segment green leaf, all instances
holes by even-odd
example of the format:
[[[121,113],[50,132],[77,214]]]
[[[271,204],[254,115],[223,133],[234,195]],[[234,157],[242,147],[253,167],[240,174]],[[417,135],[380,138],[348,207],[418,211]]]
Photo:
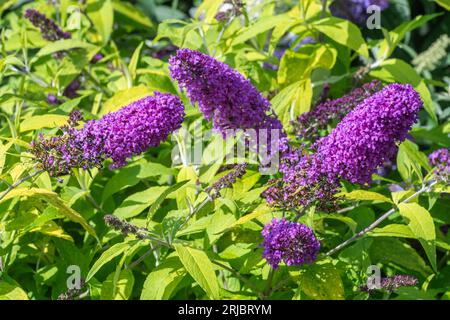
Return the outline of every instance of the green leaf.
[[[273,209],[269,207],[266,203],[263,203],[254,210],[249,214],[245,215],[240,218],[229,227],[231,228],[240,225],[244,224],[262,215],[269,213],[273,211]]]
[[[86,9],[88,17],[90,18],[101,37],[103,44],[107,43],[113,30],[114,14],[113,6],[111,0],[98,0],[94,1],[90,1]]]
[[[113,10],[121,14],[131,20],[147,28],[152,28],[153,24],[151,20],[142,12],[135,6],[134,6],[130,3],[116,0],[112,2],[113,6]]]
[[[201,26],[197,24],[188,24],[184,21],[175,19],[168,19],[161,22],[158,26],[158,32],[157,37],[152,41],[156,42],[163,38],[169,38],[173,44],[179,47],[183,47],[198,50],[202,47],[203,42],[201,37],[196,30]]]
[[[197,19],[201,16],[205,17],[203,18],[207,25],[214,21],[215,20],[215,16],[220,6],[222,5],[223,1],[221,0],[204,0],[197,9],[195,14],[195,18]]]
[[[408,225],[412,232],[421,243],[430,262],[434,270],[437,270],[436,257],[436,237],[435,228],[434,224],[433,219],[430,214],[427,210],[416,203],[400,203],[398,207],[401,215],[408,220]]]
[[[126,167],[117,172],[113,177],[109,179],[104,188],[102,196],[102,202],[106,201],[110,197],[117,192],[131,186],[133,186],[146,179],[162,175],[169,175],[173,173],[172,169],[168,168],[161,164],[157,163],[136,163],[138,164],[133,164]]]
[[[388,58],[393,52],[398,45],[403,39],[407,33],[421,26],[431,20],[440,15],[439,12],[438,14],[426,15],[424,16],[420,15],[416,17],[412,20],[403,23],[388,33],[389,37],[390,38],[384,39],[380,42],[380,47],[378,55],[380,60],[384,60]]]
[[[280,15],[277,15],[269,17],[265,17],[259,20],[253,24],[247,27],[242,28],[232,40],[232,45],[237,45],[243,43],[248,40],[253,38],[258,35],[267,31],[288,20],[289,20],[288,16],[284,14]]]
[[[411,135],[416,139],[421,139],[428,140],[443,147],[449,146],[450,144],[450,136],[444,132],[446,125],[444,124],[430,129],[426,128],[415,128],[411,131]]]
[[[6,159],[6,153],[12,145],[13,144],[12,142],[6,143],[4,146],[0,141],[0,175],[3,171]]]
[[[21,288],[19,286],[13,285],[8,283],[3,280],[0,280],[0,300],[29,300],[27,295],[25,291]]]
[[[432,271],[419,254],[409,245],[395,238],[383,237],[374,239],[369,251],[371,260],[378,263],[392,263],[412,271],[418,272],[426,277]]]
[[[368,49],[367,45],[362,36],[360,29],[355,25],[349,21],[342,19],[334,17],[327,17],[329,18],[322,19],[312,23],[310,26],[321,32],[334,41],[346,46],[362,55],[367,58],[369,57]]]
[[[385,202],[392,203],[392,200],[385,196],[381,194],[372,191],[360,190],[355,190],[348,193],[344,192],[343,192],[336,194],[336,197],[345,197],[346,199],[353,200],[375,201],[380,201]]]
[[[141,42],[135,50],[132,56],[128,66],[128,69],[132,80],[135,81],[136,77],[136,72],[137,66],[139,59],[142,47],[143,47],[144,42]]]
[[[419,151],[419,149],[418,145],[413,142],[409,140],[405,140],[400,146],[399,148],[403,150],[408,156],[412,161],[417,163],[421,166],[428,171],[431,171],[431,167],[425,154]]]
[[[344,300],[344,287],[338,270],[330,263],[316,263],[305,268],[307,269],[299,275],[299,287],[306,295],[315,300]]]
[[[179,237],[191,234],[199,233],[204,231],[210,224],[212,216],[208,215],[208,216],[203,217],[194,221],[190,221],[189,225],[187,227],[180,230],[176,233],[176,236]]]
[[[220,298],[219,291],[219,287],[217,279],[214,270],[213,266],[207,255],[202,251],[181,245],[182,244],[174,244],[175,249],[182,263],[187,271],[200,286],[207,294],[210,298],[216,300]]]
[[[130,249],[131,243],[129,242],[121,242],[123,243],[118,243],[109,248],[101,254],[101,256],[96,260],[94,264],[89,271],[87,276],[86,278],[86,282],[88,282],[100,269],[100,268],[113,259],[118,256],[125,252],[129,247]]]
[[[385,61],[377,68],[371,71],[370,75],[385,82],[391,83],[398,82],[398,83],[411,84],[420,95],[424,103],[424,108],[434,121],[437,122],[437,118],[434,105],[432,101],[431,94],[422,78],[420,77],[412,66],[400,59],[390,59]]]
[[[191,182],[187,184],[177,192],[176,198],[179,209],[183,209],[188,207],[188,202],[193,203],[195,198],[196,192],[195,185],[197,178],[197,174],[195,170],[192,166],[183,166],[180,170],[177,177],[177,181],[184,181],[188,180]]]
[[[97,238],[95,230],[91,227],[87,221],[77,212],[71,208],[59,197],[57,193],[45,189],[33,188],[17,188],[6,194],[4,198],[0,200],[0,203],[12,198],[17,197],[34,197],[39,198],[47,202],[59,210],[59,212],[71,220],[78,223],[82,225],[85,230],[94,237]]]
[[[116,283],[116,287],[114,291],[114,280],[115,272],[112,272],[102,284],[101,293],[101,300],[128,300],[131,295],[133,288],[135,280],[132,271],[129,269],[123,269],[120,273]]]
[[[235,216],[229,213],[225,213],[220,207],[212,216],[210,224],[208,225],[206,229],[210,245],[218,240],[222,236],[223,232],[227,230],[236,220]]]
[[[390,224],[380,228],[376,228],[369,233],[368,234],[369,236],[376,237],[392,237],[411,238],[415,238],[415,236],[407,225],[397,224]]]
[[[139,192],[133,194],[127,197],[118,208],[114,211],[114,215],[123,219],[133,217],[139,214],[157,200],[161,195],[164,191],[168,189],[168,186],[157,186],[155,187],[151,187],[146,190]]]
[[[337,56],[337,51],[329,45],[324,44],[322,45],[306,45],[302,47],[296,52],[287,49],[280,62],[280,66],[277,75],[279,84],[285,86],[301,80],[305,80],[311,77],[311,73],[317,68],[321,68],[329,70],[334,66]]]
[[[172,257],[168,256],[160,265],[153,269],[151,273],[147,277],[144,283],[140,298],[142,300],[169,300],[177,287],[187,274],[178,257]]]
[[[399,147],[397,155],[397,164],[398,170],[404,181],[411,181],[414,173],[415,173],[421,182],[423,178],[422,171],[421,167],[428,171],[432,170],[429,164],[427,156],[423,153],[419,151],[419,148],[416,144],[409,140],[405,140]]]
[[[333,220],[340,221],[346,224],[354,234],[357,229],[358,223],[350,217],[338,215],[337,215],[328,214],[323,216],[319,215],[314,218],[319,219],[328,219]]]
[[[20,127],[20,131],[23,132],[45,128],[53,128],[60,127],[66,124],[68,119],[68,116],[52,114],[43,115],[34,116],[25,119],[21,122]]]
[[[85,49],[89,52],[98,51],[99,49],[98,47],[83,41],[75,39],[62,39],[64,40],[59,40],[48,44],[41,49],[37,52],[35,58],[41,57],[52,54],[56,52],[63,51],[69,51],[74,49],[81,48]]]
[[[296,104],[300,97],[298,92],[302,91],[301,87],[303,86],[300,81],[292,84],[281,90],[271,101],[273,109],[285,128],[291,127],[291,120],[295,120],[295,115],[294,113]]]
[[[158,209],[164,200],[172,193],[176,191],[190,181],[188,180],[184,181],[182,181],[175,184],[169,187],[162,192],[156,200],[151,206],[148,212],[147,219],[149,223],[151,219],[154,214]]]
[[[152,95],[152,91],[147,88],[148,87],[142,86],[135,86],[137,87],[132,87],[128,89],[120,91],[114,94],[114,96],[107,100],[104,104],[101,111],[101,115],[107,114],[107,113],[115,111],[131,103],[147,96]]]
[[[450,0],[433,0],[436,2],[441,6],[447,10],[450,11]]]

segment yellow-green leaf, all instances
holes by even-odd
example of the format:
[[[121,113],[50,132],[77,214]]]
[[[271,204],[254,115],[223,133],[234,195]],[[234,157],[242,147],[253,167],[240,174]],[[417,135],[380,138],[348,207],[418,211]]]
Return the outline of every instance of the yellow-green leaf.
[[[376,228],[368,234],[369,236],[376,237],[392,237],[411,238],[415,238],[415,236],[407,225],[397,224],[391,224],[385,226],[381,228]]]
[[[43,115],[34,116],[27,118],[23,120],[20,126],[20,131],[23,132],[45,128],[50,128],[61,127],[67,123],[68,117],[63,115],[49,114]]]
[[[135,279],[131,270],[129,269],[123,269],[120,273],[116,283],[116,287],[114,291],[114,280],[115,272],[112,272],[102,284],[101,293],[101,300],[128,300],[131,295],[133,288]]]
[[[140,300],[163,300],[170,299],[174,291],[183,278],[186,276],[186,272],[178,257],[173,256],[169,256],[158,266],[152,270],[145,280],[141,294]]]
[[[59,212],[71,220],[78,223],[82,225],[85,230],[90,234],[96,238],[97,238],[95,231],[83,217],[77,212],[68,206],[66,204],[61,198],[59,198],[58,194],[51,191],[45,189],[35,188],[17,188],[6,194],[4,198],[0,200],[0,203],[12,198],[25,196],[26,197],[35,197],[43,200],[55,207],[59,210]]]
[[[4,146],[0,141],[0,174],[1,174],[4,168],[6,157],[6,153],[11,146],[12,144],[12,142],[6,143]]]
[[[135,86],[137,87],[132,87],[128,89],[120,91],[114,94],[114,96],[107,100],[104,104],[102,108],[101,114],[104,114],[115,111],[131,103],[147,96],[152,95],[152,91],[144,86]]]
[[[233,223],[230,227],[231,228],[240,225],[244,224],[264,214],[266,214],[272,211],[272,209],[265,203],[264,203],[260,205],[254,210],[249,214],[243,216]]]
[[[0,300],[29,300],[27,295],[25,291],[18,286],[13,285],[6,282],[4,280],[0,280]]]
[[[344,192],[342,192],[335,195],[338,197],[345,197],[346,199],[355,200],[376,201],[380,201],[385,202],[392,203],[392,200],[385,196],[381,194],[372,191],[360,190],[356,190],[348,193]]]
[[[104,44],[108,42],[113,29],[114,13],[112,3],[110,0],[99,0],[95,1],[90,1],[86,9],[87,14],[90,19],[99,33]]]
[[[408,225],[412,232],[422,245],[429,260],[434,270],[438,269],[437,268],[436,261],[436,251],[435,247],[436,237],[434,222],[432,217],[428,211],[417,203],[401,203],[398,205],[400,214],[408,220]]]
[[[187,271],[200,286],[207,294],[211,299],[216,299],[216,300],[220,298],[219,291],[219,287],[212,263],[211,262],[205,252],[192,248],[184,246],[180,244],[175,244],[174,246],[177,253],[183,265]]]
[[[123,243],[118,243],[109,248],[105,251],[102,254],[95,262],[88,273],[87,277],[86,278],[86,282],[88,282],[100,269],[103,266],[110,261],[116,257],[120,255],[131,246],[129,242],[121,242]]]
[[[129,63],[128,68],[130,75],[131,79],[134,81],[136,77],[136,72],[137,66],[139,59],[142,47],[143,47],[144,42],[141,42],[135,50],[133,54]]]
[[[137,23],[138,23],[148,28],[152,28],[153,24],[151,20],[142,12],[135,6],[134,6],[130,3],[122,1],[115,0],[114,2],[113,0],[113,9],[117,12],[123,15]]]
[[[359,28],[350,21],[334,17],[328,17],[315,22],[311,24],[311,26],[321,32],[334,41],[335,41],[352,49],[367,58],[369,57],[368,48]]]
[[[299,287],[306,295],[315,300],[344,300],[344,287],[339,273],[333,265],[329,263],[320,264],[316,263],[306,268],[305,272],[302,272],[299,277]]]

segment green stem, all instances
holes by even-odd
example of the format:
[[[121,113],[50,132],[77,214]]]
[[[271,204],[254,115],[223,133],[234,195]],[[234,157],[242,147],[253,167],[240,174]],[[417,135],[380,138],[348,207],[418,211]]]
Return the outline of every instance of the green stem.
[[[362,237],[379,225],[382,222],[393,214],[397,211],[397,206],[395,206],[381,216],[375,221],[371,224],[352,237],[343,242],[325,254],[325,257],[330,256],[348,245],[358,239]],[[437,181],[434,181],[427,186],[424,186],[419,190],[412,195],[401,202],[402,204],[407,203],[421,194],[425,192],[429,192],[433,186],[437,184]]]
[[[7,188],[7,189],[0,194],[0,200],[1,200],[11,191],[19,185],[24,182],[38,175],[44,171],[45,170],[39,170],[22,178],[18,180]]]

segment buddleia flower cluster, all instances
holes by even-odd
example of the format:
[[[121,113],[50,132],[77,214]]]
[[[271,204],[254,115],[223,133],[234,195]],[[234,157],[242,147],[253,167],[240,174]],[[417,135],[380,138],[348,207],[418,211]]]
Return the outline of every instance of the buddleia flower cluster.
[[[450,180],[450,149],[446,148],[442,148],[432,152],[429,156],[429,161],[431,165],[435,167],[434,172],[437,177],[441,180],[448,181]]]
[[[299,209],[316,201],[322,210],[327,206],[326,202],[333,199],[333,195],[339,188],[341,180],[363,185],[372,183],[371,177],[377,168],[396,154],[398,144],[406,139],[407,134],[417,119],[419,111],[423,103],[418,93],[409,85],[391,84],[363,101],[354,109],[332,130],[330,134],[318,140],[312,147],[312,154],[301,149],[286,153],[284,163],[280,168],[283,177],[275,182],[264,194],[270,205],[290,209]],[[335,206],[330,202],[331,207]]]
[[[334,16],[349,20],[356,24],[361,25],[365,24],[369,15],[368,16],[367,10],[370,6],[374,5],[378,6],[382,10],[386,10],[389,6],[389,0],[338,0],[331,3],[330,7],[330,11]]]
[[[315,141],[320,137],[320,132],[329,126],[341,120],[362,101],[382,89],[381,81],[375,80],[373,81],[353,90],[348,94],[340,98],[332,100],[327,100],[318,104],[313,110],[302,114],[296,120],[292,122],[296,135],[302,140]]]
[[[418,284],[418,280],[416,277],[409,275],[397,275],[393,276],[384,277],[381,279],[379,288],[369,289],[367,285],[360,286],[360,290],[371,293],[377,290],[383,290],[391,293],[397,290],[398,288],[406,286],[415,286]]]
[[[28,19],[35,27],[39,28],[42,36],[45,39],[52,42],[63,39],[67,39],[71,38],[71,32],[65,32],[52,20],[46,17],[45,15],[34,9],[27,9],[25,12],[24,17]]]
[[[328,212],[333,211],[337,209],[335,194],[339,191],[340,185],[338,179],[328,179],[327,176],[314,168],[315,163],[314,154],[312,154],[305,148],[292,149],[283,153],[279,168],[282,178],[274,179],[268,181],[269,188],[262,194],[270,206],[293,211],[297,213],[302,212],[302,208],[306,208],[314,203],[317,210]]]
[[[273,219],[270,223],[265,226],[262,232],[264,238],[263,245],[263,256],[274,269],[277,269],[282,261],[288,266],[299,266],[312,263],[316,260],[317,254],[320,249],[320,243],[310,228],[300,223],[292,222],[288,221],[284,218],[280,219]]]
[[[105,224],[115,230],[120,232],[125,236],[129,235],[130,234],[134,234],[137,238],[142,239],[146,239],[147,237],[147,230],[143,228],[138,227],[123,220],[122,220],[115,216],[110,214],[108,214],[103,217]]]
[[[443,34],[425,51],[414,58],[412,62],[418,72],[422,72],[426,70],[429,71],[434,71],[442,60],[443,58],[447,57],[448,53],[447,52],[447,48],[450,44],[450,38],[447,34]]]
[[[222,177],[217,180],[213,185],[204,190],[206,191],[204,192],[208,193],[211,198],[214,199],[220,196],[220,190],[227,188],[231,186],[240,178],[246,173],[247,167],[247,163],[242,163],[244,164],[239,164],[235,166],[234,165],[234,170],[226,174]]]
[[[96,167],[101,168],[105,159],[112,159],[111,169],[118,168],[124,166],[129,158],[142,153],[149,148],[158,146],[160,142],[166,140],[169,134],[180,127],[184,117],[184,108],[179,98],[172,95],[155,92],[154,96],[148,96],[132,103],[114,112],[106,114],[99,120],[89,120],[82,128],[77,128],[81,119],[81,113],[77,111],[71,114],[68,125],[62,128],[63,135],[47,138],[40,136],[38,140],[31,143],[31,151],[35,156],[40,168],[49,172],[51,176],[58,176],[70,173],[73,168],[81,168],[85,170]]]
[[[169,61],[170,76],[178,82],[181,88],[186,90],[187,95],[192,102],[198,103],[200,110],[207,120],[213,120],[213,127],[226,136],[227,130],[248,129],[265,129],[269,130],[273,129],[280,132],[279,137],[283,136],[281,123],[275,115],[270,113],[270,103],[245,77],[225,64],[209,56],[194,50],[186,49],[180,49],[175,56],[171,57]]]
[[[78,288],[77,287],[68,289],[67,291],[62,293],[58,296],[57,300],[75,300],[80,298],[80,297],[86,289],[86,283],[84,279],[80,279],[80,284]]]
[[[332,179],[339,178],[357,184],[370,184],[372,175],[378,167],[382,165],[386,160],[390,160],[397,152],[397,144],[405,140],[413,125],[417,120],[419,110],[424,106],[420,96],[410,84],[391,84],[362,102],[343,119],[329,135],[321,139],[313,146],[318,170]]]

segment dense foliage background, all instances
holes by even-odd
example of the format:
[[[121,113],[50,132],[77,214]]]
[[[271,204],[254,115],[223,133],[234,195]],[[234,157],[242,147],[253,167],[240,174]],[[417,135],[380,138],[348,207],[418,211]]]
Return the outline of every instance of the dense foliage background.
[[[370,30],[364,24],[333,16],[328,8],[332,1],[306,0],[261,0],[231,1],[225,7],[222,0],[189,1],[139,0],[135,1],[101,0],[74,1],[68,0],[9,1],[0,3],[0,193],[0,299],[48,299],[67,298],[102,299],[450,299],[450,234],[450,201],[448,184],[441,182],[407,203],[400,203],[433,180],[433,168],[426,157],[433,151],[450,145],[450,57],[449,53],[450,2],[446,0],[422,1],[394,0],[381,14],[381,28]],[[36,161],[29,144],[40,136],[58,135],[73,110],[80,109],[85,119],[97,119],[156,91],[171,93],[181,98],[185,107],[184,130],[195,136],[198,126],[209,129],[211,125],[169,75],[168,58],[176,53],[176,47],[194,49],[216,58],[245,75],[270,102],[293,144],[305,143],[295,133],[295,119],[325,99],[335,99],[372,80],[411,84],[420,95],[425,105],[408,139],[399,146],[398,155],[377,172],[371,185],[359,186],[343,181],[337,211],[327,213],[309,208],[299,221],[313,229],[321,244],[321,253],[315,263],[299,267],[282,264],[274,271],[262,256],[262,228],[275,217],[293,218],[296,213],[268,206],[262,195],[271,176],[262,175],[255,164],[248,166],[245,174],[209,202],[205,190],[232,170],[212,150],[223,141],[218,133],[200,142],[204,146],[201,165],[190,163],[185,157],[181,163],[172,164],[172,148],[185,150],[187,146],[179,133],[131,160],[126,166],[110,170],[107,162],[103,169],[75,169],[68,175],[53,177],[46,171],[36,174]],[[368,277],[367,268],[372,265],[379,266],[382,276],[409,275],[418,279],[417,284],[399,288],[393,292],[378,290],[369,293],[361,289]],[[29,8],[36,9],[72,36],[49,38],[24,15]],[[396,211],[379,226],[342,250],[329,256],[322,255],[366,227],[391,208]],[[67,288],[76,275],[78,266],[83,280],[80,290]],[[130,222],[128,226],[111,218],[108,214]],[[320,133],[326,135],[334,123]]]

